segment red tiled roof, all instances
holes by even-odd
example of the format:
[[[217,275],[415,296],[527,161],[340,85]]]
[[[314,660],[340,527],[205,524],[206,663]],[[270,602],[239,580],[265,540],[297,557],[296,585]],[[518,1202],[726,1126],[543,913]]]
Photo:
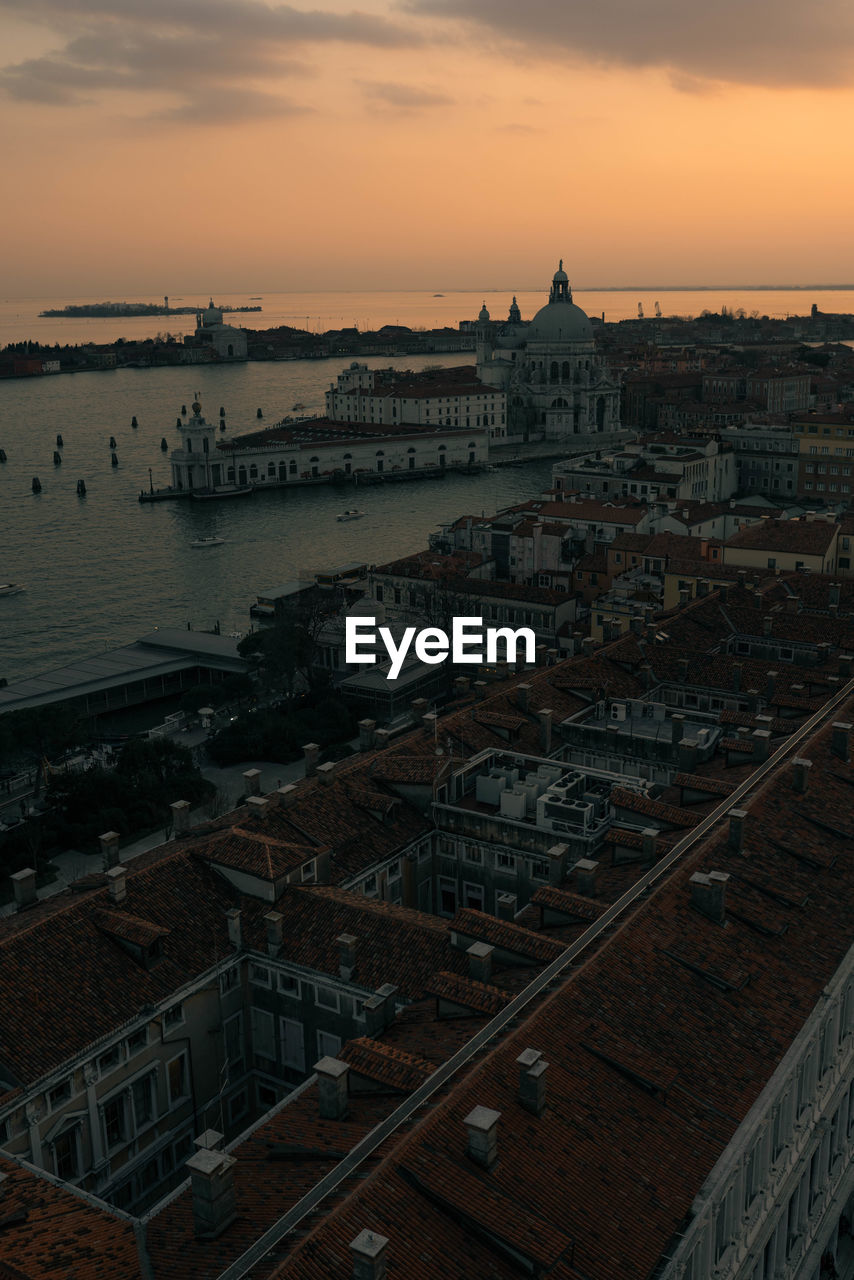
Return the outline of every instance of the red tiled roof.
[[[463,975],[442,971],[435,975],[425,987],[426,993],[466,1007],[476,1012],[491,1016],[497,1015],[509,1000],[508,994],[498,988]]]
[[[563,949],[560,944],[510,922],[500,920],[483,912],[463,907],[450,922],[450,929],[465,936],[470,936],[508,952],[546,963],[560,955]]]

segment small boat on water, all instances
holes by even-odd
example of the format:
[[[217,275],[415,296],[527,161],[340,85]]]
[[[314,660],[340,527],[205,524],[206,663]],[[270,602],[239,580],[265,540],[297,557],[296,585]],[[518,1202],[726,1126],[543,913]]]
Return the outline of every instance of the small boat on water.
[[[0,583],[0,596],[9,596],[22,592],[26,589],[22,584],[14,583]]]
[[[292,412],[301,411],[305,409],[305,404],[302,402],[296,402],[292,407]]]
[[[201,549],[220,545],[224,544],[225,539],[217,536],[210,536],[194,540],[190,544],[192,548]]]
[[[193,490],[190,496],[193,500],[200,501],[249,496],[254,492],[254,486],[250,484],[242,485],[226,484],[214,489],[204,490]]]
[[[365,516],[367,512],[357,509],[346,509],[345,511],[338,514],[336,518],[339,522],[359,519]]]

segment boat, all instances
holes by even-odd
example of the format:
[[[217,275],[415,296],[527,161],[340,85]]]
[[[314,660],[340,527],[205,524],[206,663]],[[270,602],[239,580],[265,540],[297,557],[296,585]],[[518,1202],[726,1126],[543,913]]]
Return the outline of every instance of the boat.
[[[25,589],[22,584],[12,583],[0,583],[0,596],[7,596],[16,594],[24,591]]]
[[[296,402],[292,407],[292,412],[301,411],[305,409],[305,404],[301,402]]]
[[[193,490],[189,496],[194,500],[210,500],[248,496],[254,492],[254,485],[248,484],[243,486],[235,485],[224,485],[214,489],[200,490]]]
[[[336,518],[339,522],[359,519],[366,515],[366,512],[358,509],[346,509],[345,511],[338,514]]]
[[[194,540],[190,544],[192,548],[199,549],[222,545],[226,540],[217,536],[209,536]]]

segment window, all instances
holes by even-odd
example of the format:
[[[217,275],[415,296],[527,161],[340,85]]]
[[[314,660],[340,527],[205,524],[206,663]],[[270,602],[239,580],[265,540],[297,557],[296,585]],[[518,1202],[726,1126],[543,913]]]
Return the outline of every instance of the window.
[[[243,1027],[243,1014],[240,1012],[224,1022],[224,1048],[229,1082],[237,1079],[245,1070],[245,1057]]]
[[[463,849],[463,854],[465,861],[478,865],[482,864],[482,851],[479,847],[472,845],[465,845]]]
[[[80,1172],[79,1145],[79,1126],[76,1125],[57,1137],[53,1143],[53,1152],[54,1170],[57,1176],[65,1181],[70,1181],[78,1177]]]
[[[305,1059],[304,1036],[302,1023],[294,1019],[280,1018],[280,1034],[283,1064],[287,1067],[301,1072],[305,1071]]]
[[[167,1063],[167,1076],[170,1106],[174,1106],[188,1096],[188,1088],[186,1054],[181,1054]]]
[[[71,1080],[66,1080],[48,1092],[48,1105],[51,1110],[57,1109],[65,1102],[69,1100],[71,1096]]]
[[[128,1037],[127,1044],[128,1055],[131,1056],[143,1050],[148,1044],[148,1027],[142,1027]]]
[[[277,1100],[277,1092],[272,1088],[265,1085],[259,1084],[256,1091],[259,1106],[264,1108],[269,1109],[276,1105]]]
[[[228,1112],[229,1124],[234,1125],[248,1110],[248,1095],[245,1088],[228,1100]]]
[[[106,1075],[117,1067],[120,1063],[121,1057],[120,1045],[116,1044],[104,1053],[98,1057],[98,1067],[101,1075]]]
[[[127,1095],[123,1093],[104,1104],[102,1111],[102,1118],[105,1142],[108,1152],[126,1141],[128,1136]]]
[[[269,989],[272,984],[272,978],[269,968],[254,963],[250,965],[250,982],[254,985]]]
[[[255,1055],[271,1060],[275,1059],[273,1014],[253,1007],[251,1011],[251,1026],[253,1051]]]
[[[366,878],[363,884],[363,893],[367,896],[375,896],[377,889],[376,875],[374,874]]]
[[[164,1030],[169,1030],[184,1023],[184,1017],[183,1002],[179,1003],[166,1010],[163,1016],[163,1024]]]
[[[341,1048],[341,1037],[318,1029],[317,1036],[317,1051],[319,1057],[329,1056],[336,1058]]]
[[[151,1123],[154,1118],[154,1073],[152,1072],[134,1082],[131,1087],[132,1102],[136,1127],[138,1130]]]
[[[312,860],[302,865],[301,870],[301,878],[302,882],[311,881],[315,880],[316,876],[316,859],[312,859]]]
[[[400,860],[398,859],[389,864],[387,871],[388,879],[390,881],[399,879],[401,874]]]
[[[537,879],[548,880],[549,876],[549,867],[546,861],[538,859],[531,860],[531,877]]]
[[[339,996],[337,992],[331,989],[319,986],[315,990],[315,1002],[320,1007],[338,1012],[339,1010]]]
[[[220,974],[219,981],[219,987],[222,995],[237,988],[240,982],[240,967],[236,965]]]
[[[278,991],[282,994],[289,997],[297,999],[300,997],[300,982],[290,974],[280,973],[277,976]]]
[[[498,868],[516,871],[516,860],[514,855],[506,853],[498,852],[495,856],[495,865]]]

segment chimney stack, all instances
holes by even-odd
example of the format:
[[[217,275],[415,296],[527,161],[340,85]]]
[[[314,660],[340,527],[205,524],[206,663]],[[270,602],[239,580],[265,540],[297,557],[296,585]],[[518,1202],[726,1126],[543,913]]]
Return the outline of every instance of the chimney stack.
[[[592,657],[594,650],[594,639],[590,636],[582,638],[581,649],[582,655],[585,657]]]
[[[840,676],[850,680],[852,673],[852,663],[854,663],[854,657],[850,654],[844,653],[839,655],[838,664]]]
[[[464,676],[460,676],[455,678],[453,683],[454,687],[454,697],[462,698],[468,695],[470,683],[468,678]]]
[[[695,772],[697,763],[698,747],[698,743],[696,739],[683,738],[679,743],[678,748],[678,768],[680,772],[691,773]]]
[[[202,1148],[187,1160],[185,1167],[190,1171],[192,1194],[192,1210],[195,1235],[201,1239],[214,1239],[229,1227],[237,1215],[234,1182],[234,1167],[238,1161],[224,1152]]]
[[[126,867],[119,864],[106,871],[110,899],[113,904],[119,904],[125,901],[127,896],[126,885]]]
[[[179,800],[169,805],[172,815],[172,820],[173,832],[176,836],[188,832],[190,825],[190,803],[184,800]]]
[[[413,719],[416,724],[423,719],[429,708],[429,701],[425,698],[415,698],[410,705],[410,708]]]
[[[671,731],[671,744],[678,744],[684,736],[685,715],[681,713],[674,713],[671,717],[670,725]]]
[[[469,959],[469,977],[476,981],[487,983],[491,982],[492,972],[492,963],[494,947],[482,942],[475,942],[468,948],[466,953]]]
[[[725,923],[725,897],[726,885],[730,877],[725,873],[713,871],[707,874],[696,872],[690,878],[692,905],[709,918],[718,923]]]
[[[422,722],[425,733],[429,737],[435,737],[437,730],[438,717],[436,712],[428,712],[422,718]]]
[[[806,758],[795,757],[792,762],[792,782],[793,788],[797,794],[804,794],[808,791],[809,776],[809,772],[812,767],[812,762]]]
[[[118,832],[110,831],[102,834],[99,838],[100,847],[104,860],[105,869],[108,869],[118,864],[119,860],[119,844],[120,836]]]
[[[800,598],[797,596],[792,596],[786,599],[785,606],[786,612],[792,614],[798,614],[800,607]]]
[[[338,936],[337,941],[339,953],[339,975],[343,981],[351,981],[355,972],[356,962],[356,948],[357,940],[356,936],[346,933]]]
[[[851,724],[844,722],[834,722],[832,726],[832,754],[846,763],[850,757],[849,745]]]
[[[252,794],[247,797],[246,804],[251,817],[257,818],[260,821],[265,821],[269,805],[269,798],[266,796]]]
[[[576,884],[579,894],[589,897],[595,897],[596,891],[596,882],[599,865],[598,861],[584,858],[577,861],[574,868],[576,875]]]
[[[758,763],[763,762],[768,759],[771,733],[768,730],[756,728],[753,732],[751,736],[753,740],[753,761]]]
[[[728,815],[730,820],[728,842],[729,850],[739,853],[743,852],[744,845],[745,825],[747,814],[747,810],[731,809]]]
[[[762,622],[763,624],[763,635],[766,637],[770,637],[772,633],[773,621],[772,616],[766,614],[763,618]]]
[[[743,668],[742,663],[738,662],[733,665],[732,672],[732,684],[733,690],[737,692],[741,690]]]
[[[226,917],[229,941],[236,950],[242,949],[242,936],[241,913],[240,909],[236,908],[232,908],[225,913]]]
[[[488,682],[483,680],[476,680],[473,686],[476,700],[481,702],[484,698],[488,688]]]
[[[517,687],[517,706],[523,711],[528,711],[529,707],[529,699],[532,686],[528,683],[520,683]]]
[[[322,764],[318,765],[316,772],[319,782],[324,786],[329,786],[333,781],[336,771],[336,762],[329,761]]]
[[[551,709],[542,709],[537,713],[540,724],[540,748],[544,754],[548,755],[551,751],[552,745],[552,725],[553,713]]]
[[[520,1054],[516,1060],[519,1067],[519,1089],[518,1098],[522,1108],[539,1117],[545,1109],[546,1099],[545,1077],[548,1066],[539,1050],[528,1048]]]
[[[367,1037],[377,1037],[386,1027],[385,1014],[385,1002],[381,996],[374,995],[363,1001],[362,1007],[365,1018],[365,1026]]]
[[[281,951],[283,940],[283,915],[278,912],[268,912],[264,917],[266,928],[267,952],[270,957],[277,957]]]
[[[317,765],[320,749],[319,745],[315,743],[310,743],[303,745],[302,750],[304,755],[305,767],[305,777],[308,778],[315,776],[317,769]]]
[[[641,832],[642,840],[642,859],[646,862],[651,862],[655,861],[657,840],[659,832],[657,828],[646,828]]]
[[[324,1056],[313,1066],[318,1078],[318,1094],[320,1114],[322,1118],[339,1120],[345,1118],[348,1108],[348,1080],[349,1068],[347,1064],[330,1056]]]
[[[491,1168],[498,1156],[497,1141],[500,1112],[481,1106],[476,1106],[464,1120],[468,1133],[467,1155],[476,1163],[487,1169]]]
[[[280,808],[285,809],[291,808],[297,799],[298,789],[294,783],[289,783],[277,789],[276,794]]]
[[[243,776],[245,787],[245,792],[247,796],[260,795],[261,789],[261,771],[255,768],[244,771]]]
[[[496,904],[496,913],[498,919],[513,923],[515,919],[517,900],[517,895],[509,892],[502,892],[497,895]]]
[[[697,585],[697,596],[701,598],[708,596],[709,592],[709,580],[703,578],[698,580]]]
[[[368,1230],[363,1230],[349,1245],[353,1255],[353,1265],[352,1280],[385,1280],[387,1269],[386,1250],[389,1242],[388,1238]]]
[[[690,669],[690,660],[686,657],[678,659],[678,671],[679,681],[684,684],[688,682],[688,678]]]
[[[32,868],[26,868],[11,875],[13,885],[14,897],[17,911],[37,903],[36,882],[36,871]]]
[[[776,682],[778,673],[774,670],[769,670],[766,674],[766,702],[770,704],[773,702],[776,695]]]
[[[374,744],[374,732],[376,728],[376,721],[368,718],[358,721],[359,735],[359,751],[368,751]]]

